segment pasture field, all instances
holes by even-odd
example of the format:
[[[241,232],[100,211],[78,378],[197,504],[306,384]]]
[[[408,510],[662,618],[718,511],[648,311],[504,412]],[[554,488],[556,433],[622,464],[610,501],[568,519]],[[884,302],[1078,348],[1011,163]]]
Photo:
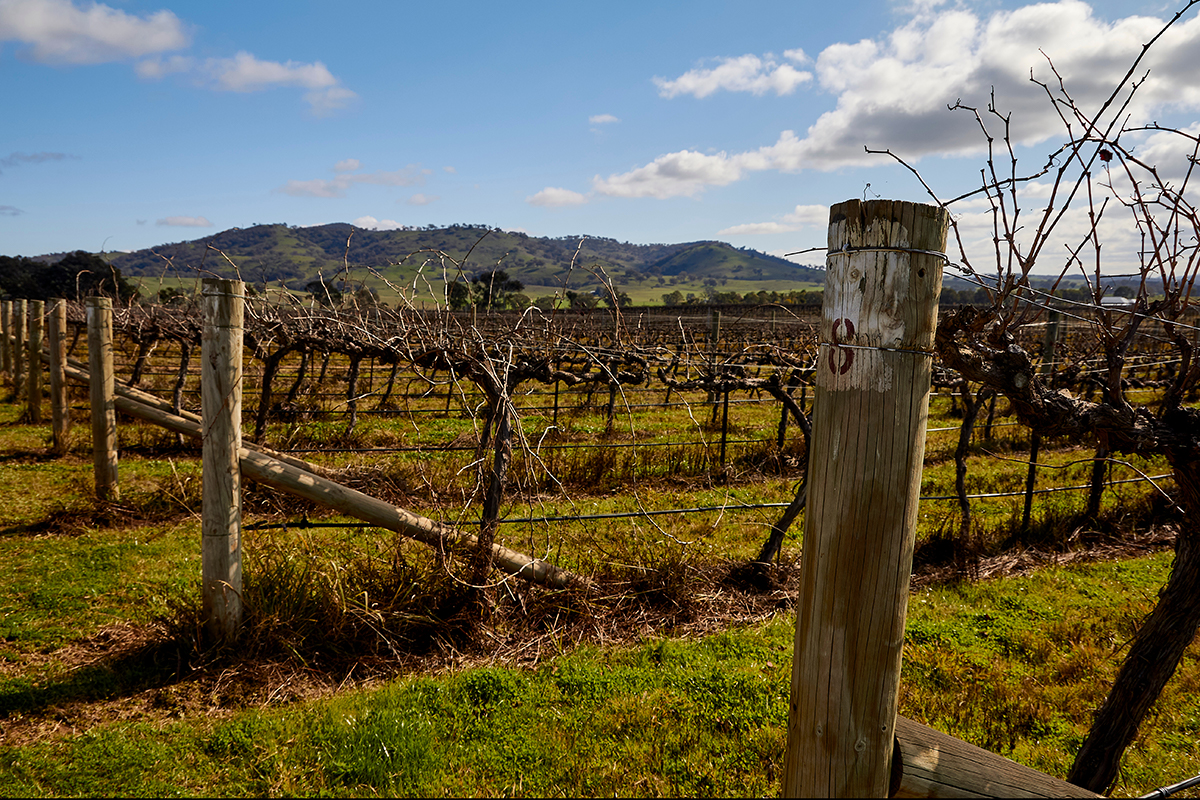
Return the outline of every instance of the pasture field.
[[[120,501],[95,502],[85,391],[74,389],[75,423],[65,457],[50,453],[48,425],[26,425],[21,404],[0,403],[0,669],[0,795],[66,795],[776,795],[786,728],[794,592],[803,520],[794,524],[775,567],[752,578],[740,567],[755,556],[800,478],[805,442],[793,424],[779,446],[780,405],[746,391],[732,394],[727,424],[706,392],[631,384],[610,395],[607,387],[530,385],[513,397],[524,442],[515,449],[501,517],[499,541],[594,579],[593,593],[498,582],[488,587],[484,621],[462,622],[463,564],[266,488],[247,486],[244,538],[249,631],[236,647],[206,647],[199,638],[199,446],[143,424],[120,420]],[[989,436],[978,430],[968,459],[967,492],[1000,496],[973,499],[975,558],[965,571],[952,552],[958,509],[953,489],[960,402],[944,387],[931,404],[900,713],[1049,773],[1064,775],[1137,623],[1151,607],[1170,567],[1170,505],[1144,483],[1116,483],[1105,492],[1099,518],[1086,516],[1086,490],[1040,494],[1028,529],[1021,522],[1029,438],[1000,408]],[[363,375],[355,421],[348,418],[344,360],[312,364],[297,398],[283,399],[301,368],[298,354],[283,362],[265,442],[336,471],[344,482],[422,515],[477,526],[482,393],[374,364]],[[1115,794],[1136,795],[1200,772],[1200,654],[1193,647],[1127,756]],[[1038,488],[1086,486],[1093,453],[1072,442],[1042,442]],[[168,394],[179,357],[165,344],[151,358],[140,385]],[[1164,463],[1133,460],[1111,466],[1110,481],[1165,473]],[[252,431],[258,377],[247,384],[245,427]],[[119,356],[125,375],[135,353],[127,343]]]

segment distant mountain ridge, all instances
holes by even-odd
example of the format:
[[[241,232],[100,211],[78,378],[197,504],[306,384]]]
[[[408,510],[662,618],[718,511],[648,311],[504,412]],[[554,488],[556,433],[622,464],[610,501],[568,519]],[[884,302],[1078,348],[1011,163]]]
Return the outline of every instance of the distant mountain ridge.
[[[320,277],[331,278],[346,267],[370,267],[388,277],[410,273],[424,263],[426,275],[455,278],[460,270],[466,278],[487,270],[502,269],[528,286],[570,286],[594,285],[601,271],[617,284],[661,276],[677,276],[695,280],[733,278],[744,280],[823,281],[823,271],[761,252],[716,241],[642,245],[591,236],[537,237],[475,224],[374,231],[343,223],[306,227],[273,224],[231,229],[195,240],[173,243],[113,256],[111,260],[127,277],[194,277],[201,274],[234,277],[235,270],[246,281],[301,283]]]

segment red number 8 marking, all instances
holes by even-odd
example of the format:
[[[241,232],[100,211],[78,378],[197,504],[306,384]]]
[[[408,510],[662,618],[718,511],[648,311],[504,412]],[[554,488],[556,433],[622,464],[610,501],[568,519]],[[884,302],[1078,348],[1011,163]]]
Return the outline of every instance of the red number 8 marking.
[[[841,341],[838,330],[844,325],[847,338],[853,337],[855,330],[853,322],[848,319],[840,318],[834,321],[832,328],[832,346],[830,350],[829,365],[831,372],[835,375],[845,374],[851,368],[854,358],[854,351],[849,349],[844,350],[840,347]]]

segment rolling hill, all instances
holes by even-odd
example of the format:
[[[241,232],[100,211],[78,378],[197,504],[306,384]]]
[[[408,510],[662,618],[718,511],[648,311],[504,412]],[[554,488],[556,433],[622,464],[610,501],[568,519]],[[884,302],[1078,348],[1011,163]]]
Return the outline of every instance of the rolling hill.
[[[244,280],[259,283],[284,282],[298,287],[320,276],[330,280],[345,268],[368,267],[390,282],[407,283],[420,271],[429,277],[470,277],[487,270],[502,269],[532,290],[597,287],[604,275],[618,286],[649,281],[660,286],[681,282],[754,281],[822,283],[824,272],[760,252],[714,241],[639,245],[598,237],[574,236],[547,238],[475,225],[373,231],[339,223],[304,228],[277,224],[232,229],[196,240],[174,243],[115,256],[112,261],[126,276],[145,278],[193,278],[200,274],[234,277],[235,269]]]

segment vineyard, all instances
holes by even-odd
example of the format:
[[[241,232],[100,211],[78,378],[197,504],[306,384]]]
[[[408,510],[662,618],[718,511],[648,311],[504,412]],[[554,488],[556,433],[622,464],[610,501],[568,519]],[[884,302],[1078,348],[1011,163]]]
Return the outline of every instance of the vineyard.
[[[812,376],[818,360],[817,309],[765,307],[732,314],[703,309],[689,316],[652,311],[476,314],[369,307],[279,306],[251,300],[247,305],[244,392],[247,440],[351,475],[359,487],[376,486],[388,500],[457,528],[479,527],[495,454],[505,454],[499,504],[491,513],[506,538],[544,556],[557,552],[568,569],[604,566],[603,551],[581,546],[580,534],[615,540],[644,535],[683,549],[710,534],[718,517],[766,532],[803,483]],[[1002,400],[944,368],[934,368],[934,418],[928,431],[921,541],[931,562],[977,571],[981,559],[1038,541],[1062,516],[1097,513],[1140,497],[1167,504],[1162,464],[1122,463],[1080,450],[1076,442],[1037,443]],[[177,411],[199,412],[200,317],[196,308],[134,305],[114,310],[116,370],[120,385],[149,392]],[[1099,345],[1087,322],[1052,310],[1043,319],[1022,329],[1024,350],[1042,354],[1038,366],[1051,385],[1087,399],[1102,388]],[[1148,406],[1174,377],[1179,362],[1163,350],[1164,335],[1147,326],[1128,356],[1128,391]],[[68,356],[86,362],[85,309],[68,302]],[[747,550],[747,543],[711,552],[720,559],[771,561],[773,553]],[[604,497],[605,513],[589,512]]]
[[[244,321],[243,436],[248,446],[466,537],[440,539],[430,548],[269,485],[246,484],[243,529],[246,551],[247,656],[265,663],[298,662],[319,673],[385,676],[460,658],[527,658],[550,642],[619,642],[650,633],[682,635],[770,617],[794,597],[816,368],[822,366],[818,309],[786,307],[498,313],[246,300]],[[916,585],[981,578],[1106,553],[1154,551],[1170,540],[1158,523],[1170,518],[1174,487],[1160,460],[1110,458],[1069,439],[1042,441],[1016,419],[1007,401],[935,363],[915,561]],[[38,523],[42,530],[170,517],[181,508],[199,512],[199,441],[180,434],[199,419],[202,316],[198,296],[170,305],[119,305],[112,310],[115,397],[156,409],[178,423],[166,429],[123,413],[116,424],[113,483],[81,508]],[[7,373],[25,422],[52,422],[42,405],[55,390],[31,359],[50,364],[53,341],[63,350],[69,393],[67,418],[55,422],[50,448],[68,458],[89,453],[89,306],[72,302],[53,303],[43,322],[38,304],[17,301],[2,307],[11,345]],[[1067,308],[1050,308],[1021,330],[1020,347],[1039,355],[1037,368],[1049,383],[1085,398],[1100,390],[1101,358],[1092,327]],[[171,650],[203,672],[226,663],[230,653],[205,640],[194,575],[166,618]],[[1128,391],[1153,404],[1179,368],[1148,325],[1128,354]],[[139,466],[127,488],[124,463],[169,463],[149,485]],[[484,558],[486,550],[517,558]]]

